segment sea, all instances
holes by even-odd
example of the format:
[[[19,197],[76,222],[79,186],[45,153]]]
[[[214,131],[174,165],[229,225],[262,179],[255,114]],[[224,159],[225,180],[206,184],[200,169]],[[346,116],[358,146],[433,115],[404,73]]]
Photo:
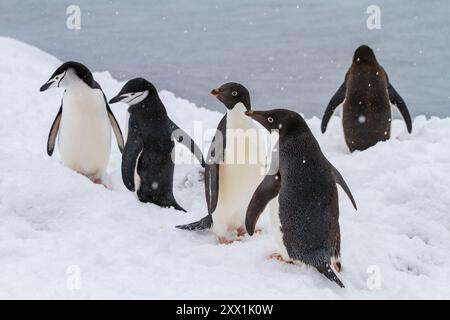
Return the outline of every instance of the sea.
[[[240,82],[250,89],[253,109],[286,108],[293,109],[309,117],[321,117],[329,100],[343,81],[354,51],[360,44],[366,44],[373,48],[379,61],[385,68],[393,85],[405,100],[412,115],[450,117],[450,0],[418,1],[353,0],[339,1],[311,0],[307,1],[243,0],[167,0],[163,1],[61,0],[0,0],[0,35],[21,40],[48,52],[63,61],[74,60],[84,63],[93,71],[108,71],[117,79],[123,81],[136,77],[145,77],[160,90],[165,89],[200,106],[224,112],[224,107],[208,93],[225,82]]]

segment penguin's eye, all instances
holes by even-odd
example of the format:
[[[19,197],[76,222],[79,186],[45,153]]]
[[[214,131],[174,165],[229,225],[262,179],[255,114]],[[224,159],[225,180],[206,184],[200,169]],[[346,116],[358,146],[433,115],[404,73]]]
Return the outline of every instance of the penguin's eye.
[[[237,96],[238,94],[238,92],[237,91],[233,91],[232,94],[233,96]]]
[[[274,121],[275,120],[271,117],[268,117],[267,120],[269,123],[273,123]]]

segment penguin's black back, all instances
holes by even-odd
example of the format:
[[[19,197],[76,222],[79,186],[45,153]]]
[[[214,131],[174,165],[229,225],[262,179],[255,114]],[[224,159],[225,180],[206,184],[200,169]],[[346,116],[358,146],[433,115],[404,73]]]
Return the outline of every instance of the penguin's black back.
[[[384,70],[376,61],[354,61],[349,70],[346,82],[346,99],[343,106],[343,125],[346,142],[350,150],[364,150],[376,144],[377,142],[386,140],[390,137],[391,117],[391,110],[388,92],[388,81],[387,76]]]
[[[284,244],[290,257],[315,266],[325,262],[329,262],[336,245],[336,236],[339,228],[338,221],[339,214],[337,190],[335,180],[332,174],[329,163],[323,155],[317,142],[309,129],[305,131],[296,131],[280,138],[280,164],[279,171],[281,175],[281,188],[279,194],[279,213]]]

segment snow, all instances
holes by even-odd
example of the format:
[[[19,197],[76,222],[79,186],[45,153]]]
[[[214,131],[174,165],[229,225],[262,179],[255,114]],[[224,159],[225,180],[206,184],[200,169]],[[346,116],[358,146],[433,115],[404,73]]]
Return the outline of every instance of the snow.
[[[106,179],[109,189],[93,184],[86,178],[64,167],[58,157],[58,152],[51,158],[46,155],[46,141],[49,129],[59,107],[61,91],[56,90],[40,93],[39,88],[61,62],[38,49],[9,38],[0,38],[0,81],[1,95],[0,158],[0,298],[106,298],[195,299],[199,298],[270,299],[360,298],[365,299],[450,298],[450,119],[415,117],[413,127],[413,134],[409,135],[402,120],[393,120],[392,139],[363,152],[349,153],[345,145],[339,118],[334,116],[325,135],[320,134],[320,120],[316,118],[307,120],[326,155],[347,180],[360,209],[355,212],[345,194],[340,190],[343,271],[339,276],[347,287],[342,290],[309,267],[284,264],[267,258],[277,249],[265,215],[260,223],[263,232],[230,245],[218,245],[212,232],[190,232],[174,229],[175,225],[193,221],[205,215],[206,207],[199,165],[177,165],[175,175],[174,192],[179,203],[187,209],[187,213],[141,203],[122,184],[120,173],[120,153],[114,144]],[[164,90],[160,94],[172,119],[180,126],[193,134],[196,120],[209,130],[207,140],[211,137],[222,114],[201,108]],[[102,86],[108,98],[116,94],[123,84],[112,78],[108,72],[95,72],[94,77]],[[126,106],[118,103],[111,107],[124,130]],[[381,286],[373,286],[368,270],[380,273]],[[80,288],[70,285],[79,270]]]

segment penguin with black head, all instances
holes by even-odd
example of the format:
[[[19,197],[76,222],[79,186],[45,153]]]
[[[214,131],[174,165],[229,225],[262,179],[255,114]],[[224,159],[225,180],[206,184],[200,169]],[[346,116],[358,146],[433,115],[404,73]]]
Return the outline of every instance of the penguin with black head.
[[[186,132],[178,127],[168,116],[164,105],[160,99],[157,91],[153,84],[142,78],[136,78],[127,82],[118,94],[108,102],[112,104],[121,102],[129,105],[128,111],[129,115],[128,128],[128,134],[122,158],[122,178],[125,185],[130,191],[137,191],[137,195],[140,201],[153,203],[162,207],[172,207],[178,210],[185,211],[176,201],[173,194],[173,184],[174,164],[172,154],[174,146],[174,140],[183,144],[194,154],[203,167],[205,166],[202,153],[197,145]]]
[[[120,128],[107,102],[104,94],[100,86],[94,79],[92,74],[86,66],[77,62],[70,61],[63,64],[55,71],[47,82],[40,88],[41,92],[51,88],[60,87],[65,89],[59,110],[50,130],[47,145],[47,154],[52,157],[57,136],[59,136],[58,142],[61,159],[66,166],[86,176],[96,183],[100,183],[109,161],[111,146],[111,128],[113,129],[120,151],[122,152],[124,144]]]
[[[405,102],[389,81],[388,75],[384,69],[378,62],[372,49],[366,45],[362,45],[355,51],[352,64],[346,74],[344,82],[331,99],[323,115],[321,129],[323,134],[326,130],[329,120],[339,105],[343,104],[342,114],[342,118],[345,140],[347,145],[351,152],[355,150],[364,150],[378,143],[389,139],[392,122],[391,103],[397,107],[406,123],[407,130],[410,134],[412,130],[412,123],[410,115]]]
[[[264,177],[266,156],[266,142],[258,134],[259,130],[257,125],[244,114],[251,109],[250,95],[248,90],[242,84],[231,82],[212,90],[211,94],[224,104],[227,110],[226,114],[219,123],[208,153],[207,164],[205,171],[205,189],[208,211],[208,215],[199,221],[186,225],[176,226],[181,229],[196,230],[211,228],[218,238],[219,243],[224,244],[230,243],[242,236],[246,233],[245,224],[245,213],[252,194]]]
[[[246,229],[251,236],[254,232],[256,223],[260,215],[271,200],[278,195],[278,199],[271,202],[271,211],[275,237],[279,247],[280,253],[279,259],[290,262],[307,264],[314,267],[323,275],[340,286],[344,286],[332,269],[332,264],[338,273],[341,269],[340,254],[340,238],[338,194],[336,184],[340,184],[356,209],[356,204],[350,191],[341,175],[331,164],[322,153],[318,143],[304,120],[297,112],[281,109],[265,111],[250,111],[246,114],[270,131],[277,130],[279,135],[278,150],[278,172],[273,175],[267,175],[255,191],[249,204],[246,214]]]

